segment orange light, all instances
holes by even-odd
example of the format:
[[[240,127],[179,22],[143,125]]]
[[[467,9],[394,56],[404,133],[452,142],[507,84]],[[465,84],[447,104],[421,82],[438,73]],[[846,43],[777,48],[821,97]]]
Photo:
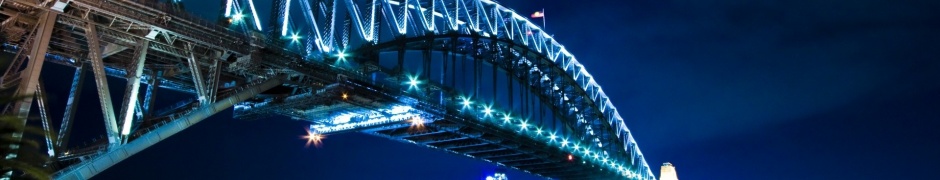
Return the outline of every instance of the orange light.
[[[348,99],[348,94],[347,93],[343,93],[342,96],[343,99],[346,100]]]
[[[322,135],[315,133],[312,132],[308,130],[306,136],[301,136],[305,139],[307,139],[307,142],[305,147],[309,147],[312,144],[317,147],[321,147],[320,146],[322,143],[322,139],[324,139],[326,138]]]
[[[424,124],[426,123],[424,119],[420,117],[413,117],[414,118],[410,119],[411,125],[408,129],[410,132],[423,132],[425,129]]]

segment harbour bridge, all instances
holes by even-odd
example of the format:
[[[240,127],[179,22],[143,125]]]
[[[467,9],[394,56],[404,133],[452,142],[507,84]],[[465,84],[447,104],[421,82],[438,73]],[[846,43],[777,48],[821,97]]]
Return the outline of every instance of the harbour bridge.
[[[52,179],[88,179],[123,160],[227,108],[234,108],[234,118],[252,119],[273,116],[309,122],[308,141],[316,144],[325,134],[358,132],[465,156],[550,179],[655,179],[623,119],[603,90],[576,58],[549,34],[520,14],[491,0],[274,0],[270,17],[263,21],[253,0],[220,0],[222,10],[219,21],[208,21],[190,14],[175,0],[166,3],[152,0],[0,0],[0,30],[5,41],[3,47],[10,60],[0,80],[0,88],[26,98],[7,104],[2,113],[18,116],[26,126],[42,126],[42,136],[16,133],[14,139],[37,138],[49,160],[46,166],[56,170]],[[77,110],[86,75],[92,76],[103,116],[101,137],[79,146],[70,143]],[[64,113],[49,111],[44,79],[62,77],[40,77],[44,68],[51,65],[75,68]],[[166,107],[154,107],[162,90],[190,93],[191,98]],[[124,89],[123,98],[113,102],[110,88]],[[5,171],[4,178],[19,176],[14,171]],[[4,155],[6,159],[18,158],[17,152]],[[118,79],[124,87],[108,87]],[[51,119],[52,114],[61,114],[62,119]]]

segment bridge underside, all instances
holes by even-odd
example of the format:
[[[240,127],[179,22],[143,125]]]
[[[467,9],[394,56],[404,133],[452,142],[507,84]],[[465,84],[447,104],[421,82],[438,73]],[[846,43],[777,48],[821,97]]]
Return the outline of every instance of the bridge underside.
[[[310,131],[318,135],[359,132],[466,156],[549,178],[562,179],[616,179],[622,177],[620,173],[599,168],[594,164],[576,158],[568,159],[570,154],[559,149],[557,145],[525,135],[524,131],[531,133],[534,129],[522,129],[515,125],[500,121],[487,121],[463,112],[454,106],[449,106],[443,111],[421,108],[419,104],[415,104],[396,95],[384,93],[380,87],[374,87],[350,81],[346,83],[331,84],[322,89],[289,96],[268,95],[267,98],[258,98],[242,102],[236,105],[234,117],[241,119],[253,119],[265,117],[284,116],[292,119],[312,122]]]

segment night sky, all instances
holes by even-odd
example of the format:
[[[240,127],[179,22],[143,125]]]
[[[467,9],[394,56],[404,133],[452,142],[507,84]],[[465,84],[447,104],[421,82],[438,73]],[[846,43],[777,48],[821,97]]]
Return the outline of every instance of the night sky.
[[[542,8],[546,10],[547,30],[583,63],[609,96],[627,122],[653,170],[658,174],[660,163],[669,161],[677,166],[678,176],[683,180],[746,179],[939,179],[940,141],[940,70],[940,1],[812,1],[674,0],[556,1],[504,0],[500,3],[525,15]],[[306,123],[280,118],[272,118],[249,121],[231,119],[232,110],[227,110],[140,153],[97,176],[97,179],[480,179],[496,170],[494,165],[465,157],[357,133],[327,136],[322,147],[303,147]],[[186,1],[188,9],[199,9],[198,14],[214,19],[221,3],[214,0]],[[509,171],[510,179],[538,179],[520,172]],[[89,120],[100,111],[89,108],[83,112]],[[267,13],[271,4],[259,1],[259,11]],[[67,85],[49,85],[50,89],[67,89]],[[84,103],[97,103],[93,98],[85,98]]]

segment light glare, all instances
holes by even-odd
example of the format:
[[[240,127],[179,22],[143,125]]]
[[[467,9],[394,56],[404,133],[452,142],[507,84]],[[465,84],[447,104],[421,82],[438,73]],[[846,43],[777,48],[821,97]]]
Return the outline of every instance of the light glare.
[[[233,17],[233,18],[236,22],[241,21],[244,16],[243,14],[239,12],[240,13],[236,13]]]
[[[324,136],[317,133],[311,132],[313,131],[308,130],[306,136],[303,136],[304,139],[308,139],[307,140],[305,147],[309,147],[312,144],[317,147],[321,147],[320,146],[322,143],[322,139],[326,139],[325,138]]]
[[[463,104],[463,108],[466,108],[471,107],[469,106],[473,103],[468,99],[470,98],[461,98],[463,99],[462,104]]]

